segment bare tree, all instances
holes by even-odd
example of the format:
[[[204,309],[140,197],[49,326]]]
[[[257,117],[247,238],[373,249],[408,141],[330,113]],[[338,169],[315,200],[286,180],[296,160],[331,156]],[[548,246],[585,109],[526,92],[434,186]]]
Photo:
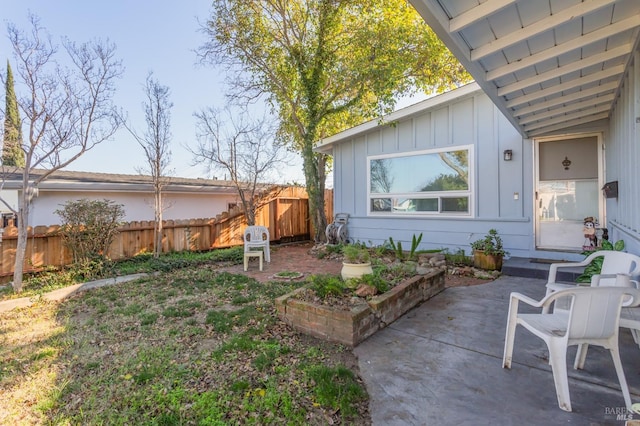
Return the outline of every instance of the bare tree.
[[[163,189],[170,181],[168,169],[171,157],[170,145],[172,137],[170,127],[172,103],[169,99],[170,91],[168,87],[162,85],[153,78],[153,74],[149,72],[144,88],[146,99],[143,105],[147,127],[144,133],[140,135],[125,122],[125,126],[143,149],[147,162],[147,167],[140,168],[139,173],[152,176],[154,192],[154,257],[158,257],[162,251],[163,211],[170,206],[164,204],[163,195]]]
[[[3,168],[3,182],[9,173],[22,173],[22,184],[18,199],[18,210],[13,212],[17,215],[18,237],[13,280],[14,292],[22,291],[23,268],[27,239],[27,230],[31,201],[37,193],[39,184],[51,176],[54,172],[67,166],[96,145],[109,139],[121,124],[112,102],[115,81],[122,73],[121,61],[115,59],[115,45],[97,40],[82,44],[77,44],[66,39],[62,40],[63,50],[68,54],[68,67],[57,61],[58,47],[52,43],[50,34],[41,26],[37,17],[30,14],[31,32],[22,31],[12,24],[8,25],[8,35],[17,65],[17,73],[23,92],[18,97],[18,104],[23,116],[26,139],[22,146],[25,157],[25,166],[20,169]],[[37,169],[43,169],[37,175],[32,173]],[[8,206],[6,200],[0,200]]]
[[[278,166],[286,163],[284,149],[276,141],[276,126],[265,118],[257,120],[249,119],[246,111],[235,115],[229,108],[222,112],[210,107],[196,114],[198,131],[198,145],[196,149],[190,149],[195,158],[195,162],[204,162],[210,170],[221,170],[228,173],[236,188],[243,207],[248,225],[254,225],[260,186],[277,171]],[[222,114],[226,116],[227,122],[221,119]]]

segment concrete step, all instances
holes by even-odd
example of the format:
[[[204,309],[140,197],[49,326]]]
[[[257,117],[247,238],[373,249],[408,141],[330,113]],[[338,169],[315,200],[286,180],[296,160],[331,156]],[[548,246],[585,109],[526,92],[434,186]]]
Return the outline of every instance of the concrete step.
[[[535,259],[515,257],[511,257],[503,262],[502,273],[505,275],[528,278],[543,279],[547,280],[550,264],[562,262],[557,260]],[[576,278],[582,274],[584,268],[578,267],[573,267],[569,268],[559,268],[557,274],[556,281],[567,282],[575,282]]]

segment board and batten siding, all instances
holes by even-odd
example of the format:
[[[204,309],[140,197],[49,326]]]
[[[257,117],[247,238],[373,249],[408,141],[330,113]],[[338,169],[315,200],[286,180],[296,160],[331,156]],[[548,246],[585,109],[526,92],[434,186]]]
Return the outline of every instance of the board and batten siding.
[[[503,237],[506,248],[514,256],[529,256],[533,248],[533,226],[531,214],[533,210],[532,142],[523,138],[482,91],[478,90],[442,103],[433,102],[422,110],[409,115],[399,117],[392,125],[382,124],[335,141],[332,146],[334,161],[335,213],[349,213],[348,231],[351,240],[379,245],[390,237],[409,246],[413,234],[424,233],[420,249],[433,249],[448,248],[451,252],[461,248],[470,253],[470,242],[484,236],[489,229],[496,228]],[[421,216],[417,217],[395,216],[367,216],[367,157],[375,155],[408,153],[432,149],[473,145],[471,178],[472,194],[470,202],[471,212],[470,216]],[[513,150],[513,161],[503,161],[503,150]]]
[[[627,251],[640,255],[640,50],[637,49],[623,79],[619,96],[614,105],[610,120],[609,133],[605,139],[606,177],[607,182],[618,181],[618,197],[606,199],[607,222],[611,241],[624,240]]]

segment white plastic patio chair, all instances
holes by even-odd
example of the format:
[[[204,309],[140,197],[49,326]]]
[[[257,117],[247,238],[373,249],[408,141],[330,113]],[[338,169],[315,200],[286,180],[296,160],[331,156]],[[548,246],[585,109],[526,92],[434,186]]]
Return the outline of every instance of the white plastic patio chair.
[[[626,274],[632,277],[640,275],[640,257],[633,254],[618,251],[602,250],[593,253],[580,262],[560,263],[554,263],[550,265],[548,280],[546,285],[547,289],[547,295],[554,291],[575,286],[575,284],[564,284],[556,282],[557,271],[561,268],[574,267],[584,267],[588,265],[595,259],[599,257],[604,257],[600,274],[592,276],[591,286],[615,285],[616,274]]]
[[[539,302],[519,293],[511,292],[503,359],[503,368],[511,368],[516,326],[520,324],[545,342],[549,351],[549,362],[551,366],[559,407],[566,411],[572,411],[568,384],[566,356],[568,346],[579,345],[574,368],[584,368],[584,357],[581,353],[586,344],[598,345],[610,350],[627,409],[631,409],[631,400],[618,349],[618,334],[620,315],[622,304],[632,298],[631,307],[640,304],[640,293],[637,289],[620,287],[575,287],[554,292],[546,296]],[[523,302],[534,307],[547,308],[560,298],[570,298],[570,310],[554,310],[554,313],[524,314],[518,313],[519,302]]]
[[[244,253],[248,252],[255,248],[258,248],[264,251],[264,259],[266,262],[270,262],[270,242],[269,244],[270,237],[268,228],[264,226],[248,226],[244,231],[243,237],[244,241]]]
[[[593,253],[580,262],[560,263],[554,263],[550,265],[548,279],[546,285],[546,296],[555,291],[575,287],[577,284],[558,283],[556,278],[558,269],[572,267],[584,267],[588,265],[596,258],[603,257],[602,266],[600,274],[593,275],[591,279],[591,286],[615,286],[617,274],[625,274],[634,277],[640,274],[640,257],[633,254],[618,251],[602,250]],[[638,282],[631,279],[631,283],[638,288]],[[556,304],[556,309],[563,308],[562,304]],[[586,283],[581,286],[589,286]]]

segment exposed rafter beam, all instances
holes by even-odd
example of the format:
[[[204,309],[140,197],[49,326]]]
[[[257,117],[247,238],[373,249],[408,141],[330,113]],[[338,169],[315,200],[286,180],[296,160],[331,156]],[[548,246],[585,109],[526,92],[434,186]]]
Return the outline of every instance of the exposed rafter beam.
[[[608,61],[621,56],[627,55],[633,50],[633,43],[628,43],[615,48],[568,64],[520,81],[499,88],[497,92],[499,96],[504,96],[522,89],[533,86],[552,79],[601,63]]]
[[[561,115],[565,116],[579,110],[586,108],[592,107],[606,103],[610,104],[615,99],[615,94],[611,92],[611,94],[595,98],[585,100],[581,102],[570,104],[564,107],[525,117],[518,122],[522,125],[524,125],[541,120]],[[581,113],[585,113],[582,110]]]
[[[562,123],[585,116],[589,115],[598,114],[606,111],[607,113],[611,108],[611,104],[604,105],[598,106],[592,108],[553,118],[545,120],[541,122],[531,124],[522,126],[526,132],[536,129],[549,126],[555,124]]]
[[[619,85],[617,81],[609,83],[563,96],[556,97],[548,101],[542,102],[526,107],[514,110],[514,116],[520,117],[537,111],[541,111],[545,109],[575,101],[589,97],[598,95],[602,95],[606,93],[615,91]],[[556,90],[555,93],[559,93]]]
[[[516,2],[516,0],[487,0],[487,1],[451,19],[449,25],[449,32],[457,32],[478,21],[486,18],[490,15]]]
[[[517,97],[510,100],[505,103],[506,108],[513,108],[526,103],[540,99],[550,95],[591,83],[614,76],[620,76],[625,70],[625,65],[619,65],[611,68],[582,77],[578,78],[540,90],[535,91],[529,94]]]
[[[541,128],[535,131],[527,132],[527,137],[533,137],[551,132],[558,130],[566,129],[572,127],[599,120],[608,118],[609,114],[608,112],[592,115],[568,121],[558,124],[552,126],[546,127]]]
[[[512,32],[507,35],[477,48],[471,51],[471,60],[476,61],[491,54],[522,41],[530,38],[569,21],[583,16],[614,3],[615,0],[586,0],[532,24],[519,30]]]
[[[570,51],[575,50],[633,28],[640,25],[640,15],[635,15],[628,18],[571,40],[522,59],[500,67],[486,73],[486,80],[490,81],[533,65],[540,62],[559,56]]]

